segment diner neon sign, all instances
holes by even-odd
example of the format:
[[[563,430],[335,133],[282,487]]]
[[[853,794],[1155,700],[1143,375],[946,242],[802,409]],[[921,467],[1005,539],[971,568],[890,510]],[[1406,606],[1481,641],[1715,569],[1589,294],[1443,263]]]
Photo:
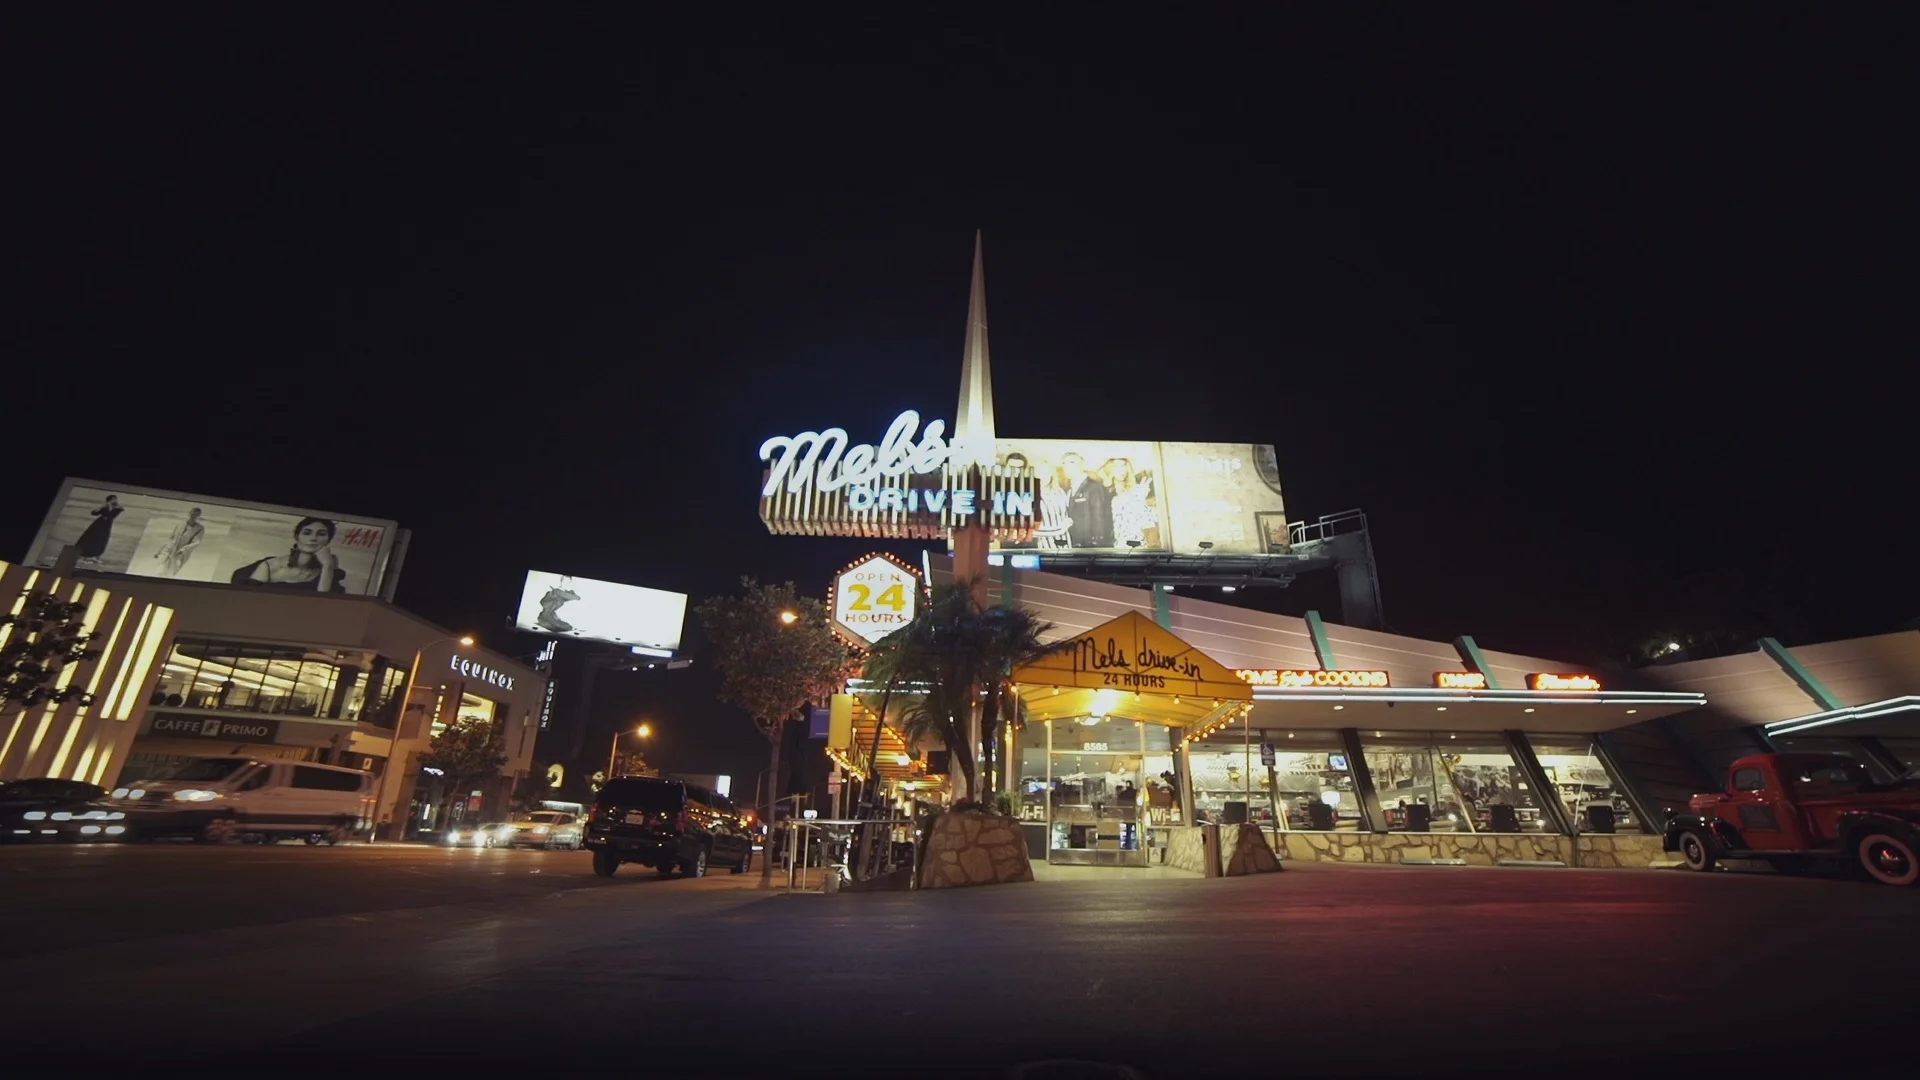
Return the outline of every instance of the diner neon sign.
[[[1252,685],[1294,689],[1319,687],[1364,688],[1384,688],[1390,685],[1387,671],[1264,669],[1235,669],[1235,675]]]
[[[762,497],[773,497],[784,487],[789,494],[800,495],[812,488],[825,493],[848,487],[870,487],[880,478],[936,472],[948,461],[951,449],[944,437],[946,421],[931,421],[916,444],[915,436],[921,422],[917,411],[907,409],[894,419],[878,446],[866,444],[850,446],[847,430],[837,427],[769,438],[760,446],[760,458],[770,466]]]
[[[1435,686],[1442,689],[1486,689],[1488,685],[1486,674],[1479,672],[1436,672],[1434,676]]]
[[[1548,691],[1599,691],[1602,685],[1595,677],[1585,674],[1568,674],[1536,673],[1527,675],[1528,689]]]

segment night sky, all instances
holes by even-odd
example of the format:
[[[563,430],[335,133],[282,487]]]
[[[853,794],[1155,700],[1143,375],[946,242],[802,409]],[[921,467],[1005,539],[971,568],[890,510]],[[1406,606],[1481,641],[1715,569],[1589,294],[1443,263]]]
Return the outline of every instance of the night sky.
[[[0,557],[21,557],[65,474],[394,519],[415,531],[399,602],[511,654],[536,644],[504,629],[528,566],[709,595],[749,573],[815,590],[868,543],[769,537],[754,513],[760,439],[835,424],[870,442],[901,409],[950,418],[957,390],[973,231],[984,229],[998,427],[1007,436],[1273,442],[1291,516],[1368,511],[1392,630],[1586,662],[1615,657],[1648,635],[1710,628],[1807,641],[1889,630],[1920,614],[1912,552],[1914,171],[1905,101],[1913,34],[1894,8],[1572,6],[1397,9],[1343,17],[1145,14],[1003,20],[976,6],[949,23],[826,20],[754,7],[708,21],[518,6],[16,7],[4,14],[7,420],[11,510],[0,523]],[[608,680],[599,720],[660,717],[659,761],[671,769],[753,772],[765,749],[741,717],[717,707],[697,668]],[[1330,581],[1265,598],[1280,610],[1337,612]]]

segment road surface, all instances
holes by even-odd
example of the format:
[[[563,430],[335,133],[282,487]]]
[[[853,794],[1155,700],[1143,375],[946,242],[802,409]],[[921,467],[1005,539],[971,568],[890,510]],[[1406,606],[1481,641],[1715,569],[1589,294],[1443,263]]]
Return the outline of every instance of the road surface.
[[[633,1075],[1003,1077],[1016,1064],[1063,1056],[1128,1064],[1147,1078],[1357,1075],[1624,1077],[1655,1070],[1699,1075],[1904,1076],[1912,1060],[1920,891],[1762,874],[1309,866],[1262,878],[1062,881],[986,889],[832,896],[760,894],[756,876],[664,880],[632,866],[610,881],[592,877],[585,853],[286,846],[0,847],[0,1000],[10,1021],[0,1063],[24,1070],[144,1068],[239,1074],[303,1069],[347,1076],[377,1066],[455,1075]]]

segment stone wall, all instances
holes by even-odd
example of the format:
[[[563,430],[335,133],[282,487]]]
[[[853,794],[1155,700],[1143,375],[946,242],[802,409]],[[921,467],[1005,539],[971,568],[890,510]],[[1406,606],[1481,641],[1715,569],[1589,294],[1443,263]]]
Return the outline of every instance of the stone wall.
[[[1221,848],[1224,858],[1224,875],[1231,876],[1276,872],[1282,869],[1264,830],[1255,824],[1221,825]]]
[[[1579,856],[1575,861],[1572,839],[1554,834],[1346,833],[1286,832],[1277,834],[1282,858],[1349,863],[1400,863],[1408,860],[1461,859],[1469,865],[1492,866],[1504,860],[1552,861],[1592,868],[1645,868],[1676,864],[1675,856],[1662,850],[1662,837],[1640,834],[1583,835],[1578,838]]]
[[[927,852],[920,866],[919,888],[944,888],[1006,883],[1034,880],[1020,820],[996,814],[968,811],[952,811],[941,814],[934,822],[929,835]]]
[[[1166,862],[1168,866],[1208,876],[1218,876],[1219,872],[1214,851],[1208,845],[1205,833],[1209,826],[1176,826],[1168,829],[1168,845]]]

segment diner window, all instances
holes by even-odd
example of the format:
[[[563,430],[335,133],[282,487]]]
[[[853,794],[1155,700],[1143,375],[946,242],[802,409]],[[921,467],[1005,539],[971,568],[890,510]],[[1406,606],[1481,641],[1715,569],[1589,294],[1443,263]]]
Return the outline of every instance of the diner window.
[[[1533,790],[1505,745],[1487,740],[1486,735],[1464,736],[1453,733],[1390,732],[1362,739],[1368,767],[1390,831],[1479,833],[1554,832],[1542,809],[1542,793]]]
[[[1154,845],[1145,828],[1154,823],[1156,783],[1148,771],[1148,759],[1171,763],[1171,750],[1163,749],[1149,756],[1148,747],[1170,747],[1165,728],[1138,720],[1110,715],[1048,721],[1042,725],[1048,732],[1048,861],[1092,865],[1148,865]],[[1171,798],[1164,798],[1162,810],[1170,809]]]
[[[1215,732],[1191,745],[1191,760],[1196,814],[1203,819],[1226,823],[1251,822],[1282,830],[1309,831],[1359,831],[1364,828],[1361,806],[1338,732],[1251,728],[1237,725]],[[1262,762],[1262,743],[1273,743],[1275,762],[1271,772]]]
[[[1016,737],[1018,760],[1018,788],[1020,796],[1020,815],[1022,820],[1039,822],[1046,819],[1046,795],[1049,785],[1048,756],[1048,725],[1042,721],[1030,720],[1022,726]]]
[[[1539,734],[1527,736],[1536,757],[1579,831],[1583,833],[1632,832],[1650,832],[1651,824],[1641,819],[1626,796],[1624,786],[1607,767],[1594,741],[1589,737]]]

